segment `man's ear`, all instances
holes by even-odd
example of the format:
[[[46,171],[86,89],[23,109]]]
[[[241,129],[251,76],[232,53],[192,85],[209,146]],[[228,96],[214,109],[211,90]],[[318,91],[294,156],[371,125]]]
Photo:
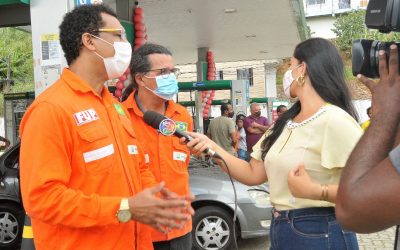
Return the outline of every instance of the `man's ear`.
[[[145,86],[145,84],[143,80],[143,75],[141,74],[135,74],[135,81],[138,85],[143,86]]]
[[[88,33],[83,33],[81,37],[82,41],[82,45],[88,49],[92,51],[95,51],[96,50],[96,46],[95,48],[93,41],[93,37]]]

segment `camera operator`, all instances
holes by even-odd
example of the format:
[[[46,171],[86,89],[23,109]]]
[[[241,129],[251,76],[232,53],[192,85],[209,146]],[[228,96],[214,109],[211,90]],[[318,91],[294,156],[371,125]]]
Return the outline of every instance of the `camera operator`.
[[[382,230],[400,223],[400,149],[399,140],[400,100],[400,81],[398,47],[393,43],[390,47],[389,58],[387,62],[385,51],[379,51],[379,67],[380,81],[376,82],[360,74],[356,76],[372,91],[372,111],[371,124],[353,151],[342,173],[336,203],[336,215],[343,227],[359,233],[368,233]],[[386,112],[390,110],[390,115]]]

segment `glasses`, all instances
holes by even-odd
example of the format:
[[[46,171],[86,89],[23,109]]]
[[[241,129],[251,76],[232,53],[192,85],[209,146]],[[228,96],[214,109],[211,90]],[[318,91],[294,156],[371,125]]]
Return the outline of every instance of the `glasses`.
[[[176,78],[178,78],[180,74],[180,70],[177,68],[170,69],[166,68],[161,68],[163,69],[156,69],[150,70],[146,73],[154,71],[159,73],[155,76],[149,76],[143,75],[147,78],[156,78],[158,76],[162,76],[163,80],[164,79],[170,78],[169,77],[172,72],[174,74]]]
[[[98,29],[98,32],[104,32],[113,33],[113,34],[118,36],[123,40],[127,40],[127,36],[125,30],[117,28],[101,28],[103,29]]]

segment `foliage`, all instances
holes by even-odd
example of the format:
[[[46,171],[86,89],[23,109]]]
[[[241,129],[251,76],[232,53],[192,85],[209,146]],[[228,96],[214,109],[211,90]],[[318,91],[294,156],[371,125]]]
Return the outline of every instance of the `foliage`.
[[[380,33],[379,31],[375,30],[368,29],[365,25],[364,21],[365,19],[365,10],[360,10],[345,14],[337,16],[332,30],[336,35],[336,44],[339,49],[349,55],[351,54],[351,49],[353,40],[358,39],[364,39],[386,41],[396,41],[400,39],[400,33],[396,33],[394,32],[387,34]]]
[[[15,93],[20,92],[34,91],[33,69],[33,65],[32,42],[30,33],[16,28],[0,28],[0,79],[6,79],[7,73],[7,65],[5,62],[10,55],[11,63],[11,79],[14,80],[14,84],[11,88],[11,92]],[[0,93],[0,116],[3,116],[4,110],[3,112],[4,98],[3,93]]]

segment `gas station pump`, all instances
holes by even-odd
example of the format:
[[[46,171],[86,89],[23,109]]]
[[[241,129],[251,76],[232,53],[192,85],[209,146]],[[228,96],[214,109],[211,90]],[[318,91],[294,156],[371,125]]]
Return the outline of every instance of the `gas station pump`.
[[[249,80],[217,80],[215,81],[188,82],[179,82],[178,84],[180,92],[194,91],[215,90],[230,90],[230,100],[225,100],[221,102],[213,101],[214,105],[231,102],[235,115],[239,113],[247,115],[247,108],[249,104]],[[196,97],[194,102],[180,102],[178,103],[184,106],[195,106],[196,112],[196,116],[194,116],[194,122],[196,131],[202,133],[206,132],[206,128],[202,117],[197,114],[199,114],[198,110],[202,110],[200,95],[197,93],[195,93]]]
[[[18,141],[19,135],[19,126],[23,116],[25,112],[28,107],[33,101],[35,97],[35,92],[27,92],[25,93],[14,93],[4,94],[4,114],[5,134],[6,138],[10,141],[11,145],[13,145]]]

